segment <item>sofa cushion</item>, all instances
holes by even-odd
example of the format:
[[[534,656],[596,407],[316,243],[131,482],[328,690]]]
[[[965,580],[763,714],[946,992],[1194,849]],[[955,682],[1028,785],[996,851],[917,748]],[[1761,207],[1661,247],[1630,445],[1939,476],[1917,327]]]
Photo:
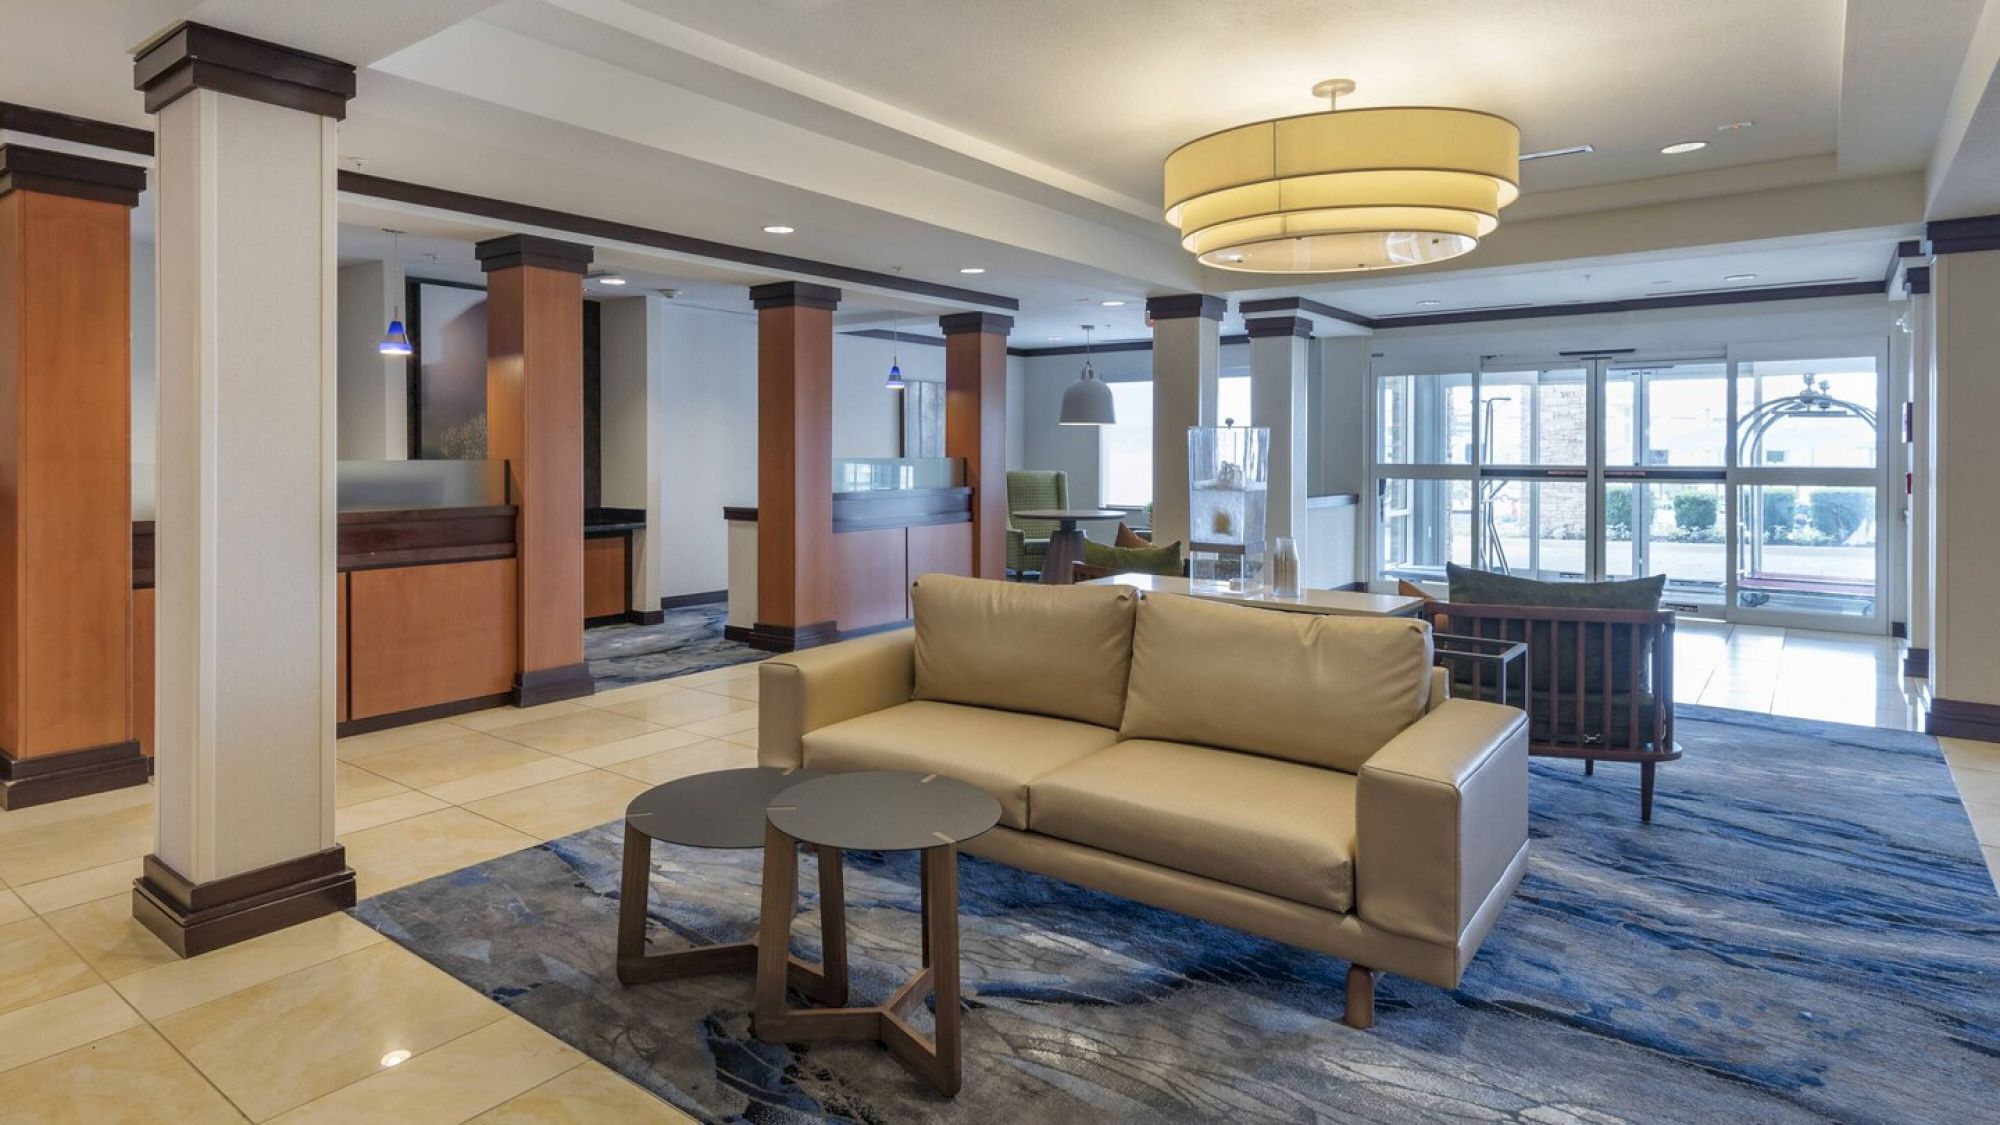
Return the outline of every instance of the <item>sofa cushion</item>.
[[[803,736],[803,756],[807,768],[835,771],[890,770],[941,774],[981,788],[1001,803],[1001,825],[1021,830],[1029,826],[1030,781],[1112,745],[1118,736],[1110,729],[1034,715],[920,700],[826,726]]]
[[[1149,596],[1140,607],[1134,643],[1133,669],[1121,731],[1124,738],[1150,738],[1210,745],[1354,772],[1379,748],[1422,715],[1430,689],[1431,645],[1429,627],[1416,619],[1321,615],[1232,606],[1176,595]]]
[[[1046,586],[925,574],[912,587],[915,628],[914,698],[1042,714],[1116,729],[1123,714],[1137,594],[1124,586]]]
[[[1352,909],[1356,778],[1346,773],[1217,749],[1159,741],[1123,741],[1032,782],[1030,827],[1034,832],[1342,913]]]

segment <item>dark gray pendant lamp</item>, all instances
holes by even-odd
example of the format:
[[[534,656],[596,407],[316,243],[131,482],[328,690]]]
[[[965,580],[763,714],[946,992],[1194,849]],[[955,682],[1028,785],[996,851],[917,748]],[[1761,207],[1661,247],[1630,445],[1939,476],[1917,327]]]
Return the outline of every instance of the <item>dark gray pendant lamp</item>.
[[[1086,335],[1086,357],[1079,379],[1065,390],[1060,411],[1059,424],[1069,426],[1106,426],[1116,424],[1114,398],[1107,385],[1096,377],[1090,363],[1090,335],[1093,325],[1082,325]]]

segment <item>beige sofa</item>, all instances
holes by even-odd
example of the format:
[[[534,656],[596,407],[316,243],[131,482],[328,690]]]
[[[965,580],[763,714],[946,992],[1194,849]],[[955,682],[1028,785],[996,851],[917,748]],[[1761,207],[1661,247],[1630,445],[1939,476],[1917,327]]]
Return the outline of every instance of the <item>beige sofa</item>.
[[[940,773],[986,789],[1002,806],[999,827],[963,845],[967,852],[1349,960],[1347,1023],[1370,1027],[1377,970],[1453,988],[1522,875],[1527,849],[1527,724],[1519,709],[1447,698],[1432,665],[1429,627],[1418,620],[1286,614],[1165,596],[1143,599],[1129,587],[1046,587],[926,575],[912,589],[915,627],[779,657],[761,666],[760,762],[827,770],[893,769]]]

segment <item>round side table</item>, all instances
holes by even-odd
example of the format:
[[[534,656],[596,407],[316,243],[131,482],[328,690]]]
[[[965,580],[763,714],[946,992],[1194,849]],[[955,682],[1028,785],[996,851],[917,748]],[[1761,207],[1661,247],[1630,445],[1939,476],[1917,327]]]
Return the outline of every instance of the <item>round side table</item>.
[[[754,1035],[766,1041],[878,1040],[906,1067],[949,1097],[958,1091],[962,1077],[961,1026],[958,933],[957,844],[990,830],[1000,815],[999,802],[980,789],[948,778],[897,771],[867,771],[826,776],[785,789],[772,799],[768,812]],[[782,960],[788,947],[797,894],[796,845],[802,841],[822,848],[921,852],[923,966],[877,1007],[793,1009],[787,1003]],[[927,1038],[907,1022],[907,1015],[929,995],[934,999],[934,1034]],[[844,922],[844,910],[835,914],[823,896],[823,925],[828,933]]]
[[[698,774],[665,783],[640,794],[628,806],[625,823],[619,909],[616,972],[621,983],[631,985],[707,973],[758,969],[758,944],[753,940],[656,953],[647,951],[646,928],[651,866],[651,844],[656,841],[701,848],[742,849],[764,846],[766,809],[774,794],[825,774],[803,769],[743,768]],[[790,986],[825,1003],[844,1004],[847,990],[843,883],[840,851],[829,846],[818,849],[820,891],[828,924],[822,963],[816,966],[787,955],[784,972]],[[795,855],[790,864],[796,878]]]
[[[1056,521],[1059,529],[1051,533],[1043,561],[1040,578],[1041,584],[1070,584],[1074,583],[1073,566],[1084,558],[1084,536],[1078,525],[1079,521],[1123,519],[1127,512],[1108,509],[1051,509],[1018,511],[1011,514],[1021,518]]]

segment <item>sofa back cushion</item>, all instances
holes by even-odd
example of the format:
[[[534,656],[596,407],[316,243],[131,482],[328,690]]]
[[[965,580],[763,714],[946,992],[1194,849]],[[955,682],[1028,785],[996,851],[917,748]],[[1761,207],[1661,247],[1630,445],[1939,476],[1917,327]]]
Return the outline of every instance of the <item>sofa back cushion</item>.
[[[925,574],[911,588],[915,625],[915,698],[1041,714],[1117,729],[1125,707],[1137,595],[1131,588],[1120,586],[1047,586]]]
[[[1379,748],[1424,714],[1431,685],[1432,650],[1429,627],[1416,619],[1322,615],[1232,606],[1172,595],[1154,595],[1140,605],[1134,641],[1133,664],[1121,736],[1203,744],[1354,772]]]

